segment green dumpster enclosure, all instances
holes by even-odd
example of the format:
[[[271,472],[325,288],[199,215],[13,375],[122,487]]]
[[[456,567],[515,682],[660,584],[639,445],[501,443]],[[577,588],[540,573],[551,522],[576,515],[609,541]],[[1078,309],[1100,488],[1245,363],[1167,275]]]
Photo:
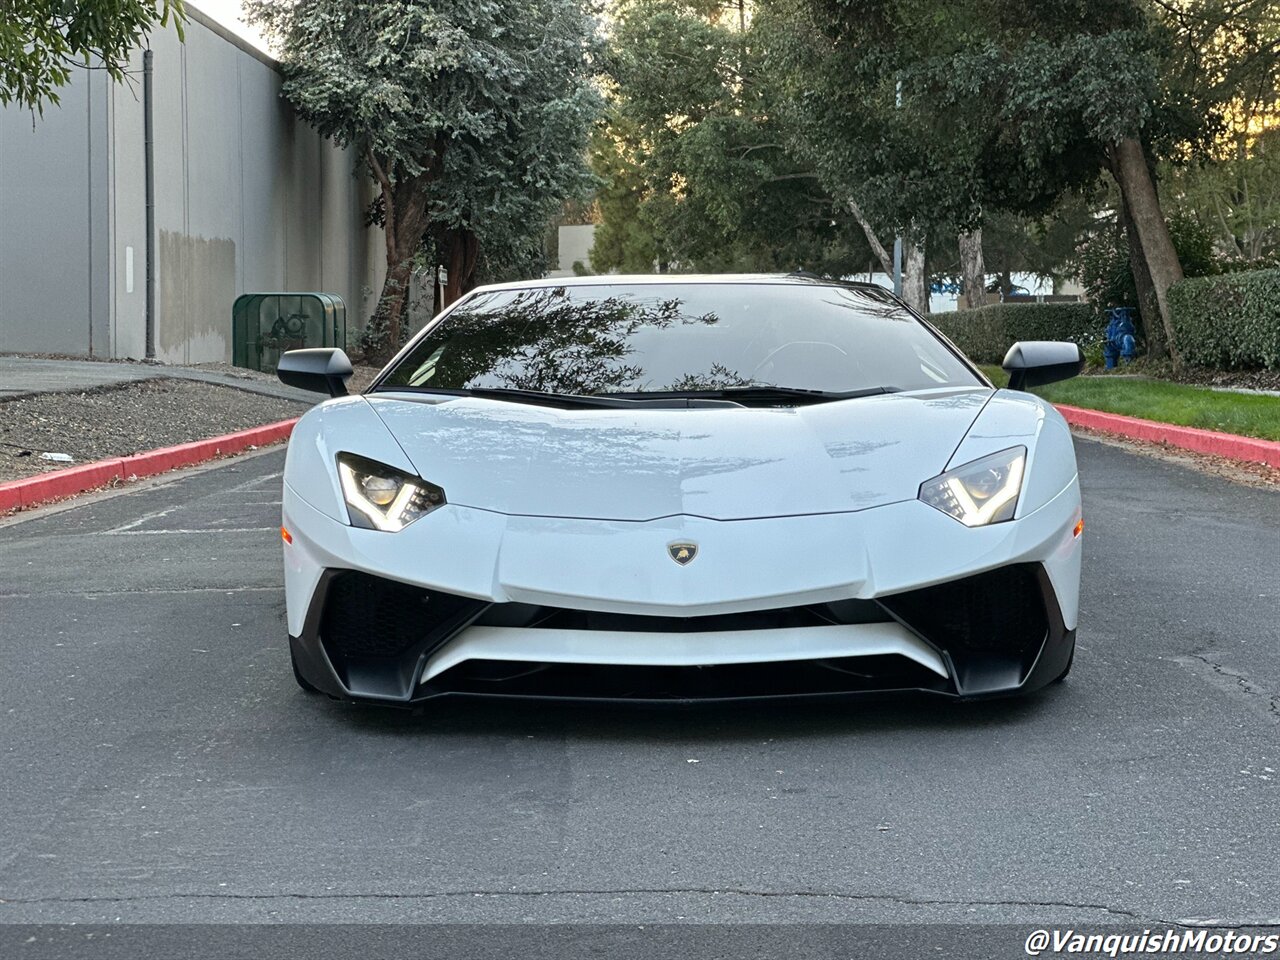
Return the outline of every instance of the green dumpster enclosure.
[[[346,350],[346,305],[339,295],[319,292],[259,292],[240,295],[233,304],[233,363],[237,366],[274,373],[280,357],[285,351],[307,347],[337,347]]]

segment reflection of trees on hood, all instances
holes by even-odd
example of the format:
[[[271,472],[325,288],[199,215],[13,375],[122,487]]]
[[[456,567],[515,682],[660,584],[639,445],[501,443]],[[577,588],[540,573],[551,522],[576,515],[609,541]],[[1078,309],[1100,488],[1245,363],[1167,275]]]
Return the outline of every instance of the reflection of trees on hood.
[[[755,381],[738,373],[719,363],[713,363],[709,371],[705,373],[687,373],[663,389],[672,391],[713,391],[753,385]]]
[[[495,300],[484,296],[473,305],[449,315],[438,335],[429,336],[419,347],[419,363],[439,352],[431,379],[421,380],[416,369],[406,370],[404,382],[448,388],[497,387],[575,394],[590,394],[643,389],[644,368],[632,358],[631,338],[643,328],[665,329],[675,324],[713,324],[719,321],[714,313],[689,317],[681,312],[681,299],[646,301],[613,297],[576,301],[555,290],[537,290]]]
[[[397,436],[421,435],[427,453],[453,461],[482,462],[489,473],[518,479],[526,476],[532,463],[553,461],[564,483],[586,489],[611,487],[622,472],[653,490],[696,478],[732,475],[778,463],[783,459],[769,442],[758,446],[743,441],[710,451],[700,448],[698,454],[680,463],[679,473],[673,473],[673,458],[681,443],[699,444],[706,432],[689,433],[689,421],[681,415],[663,416],[643,411],[601,419],[598,411],[551,411],[541,405],[503,404],[461,399],[431,406],[393,402],[380,410]],[[429,462],[421,468],[430,472]]]

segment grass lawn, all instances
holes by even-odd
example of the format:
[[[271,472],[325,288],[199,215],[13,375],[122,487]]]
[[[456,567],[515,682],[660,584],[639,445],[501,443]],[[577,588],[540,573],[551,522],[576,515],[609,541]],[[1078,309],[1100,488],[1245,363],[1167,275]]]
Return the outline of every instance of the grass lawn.
[[[1080,377],[1039,388],[1033,391],[1049,401],[1180,425],[1221,431],[1272,440],[1280,440],[1280,397],[1225,392],[1171,382],[1099,375]],[[983,365],[982,370],[1000,387],[1007,383],[1007,375],[999,367]]]

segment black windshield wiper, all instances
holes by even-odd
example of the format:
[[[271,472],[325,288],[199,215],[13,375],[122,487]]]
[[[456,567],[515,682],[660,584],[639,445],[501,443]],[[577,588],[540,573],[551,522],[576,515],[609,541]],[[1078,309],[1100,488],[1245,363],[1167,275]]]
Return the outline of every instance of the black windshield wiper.
[[[383,384],[374,392],[412,392],[461,397],[476,397],[566,408],[634,408],[638,407],[685,408],[692,406],[726,406],[731,404],[711,397],[705,398],[701,395],[681,396],[673,395],[625,395],[609,394],[595,395],[565,394],[512,388],[480,387],[456,389],[421,386],[403,386]]]
[[[670,391],[648,391],[589,395],[546,392],[514,388],[478,387],[456,389],[439,387],[380,384],[374,392],[410,392],[459,397],[476,397],[565,408],[679,408],[735,406],[756,402],[818,403],[898,392],[898,388],[881,386],[850,391],[832,391],[804,388],[765,385],[734,387],[706,390]]]
[[[813,403],[852,399],[899,392],[899,388],[888,386],[879,386],[848,391],[830,391],[817,389],[766,385],[753,385],[706,390],[670,391],[619,394],[605,394],[610,397],[713,399],[737,402],[764,401],[783,401],[803,403]]]

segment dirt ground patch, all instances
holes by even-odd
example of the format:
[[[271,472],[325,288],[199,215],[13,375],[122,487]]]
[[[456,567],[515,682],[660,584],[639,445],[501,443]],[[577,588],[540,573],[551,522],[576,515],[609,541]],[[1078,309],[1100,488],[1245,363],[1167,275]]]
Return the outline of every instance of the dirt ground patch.
[[[306,403],[260,395],[228,387],[177,379],[154,379],[82,392],[41,394],[0,402],[0,483],[73,465],[41,458],[42,453],[66,454],[77,464],[208,438],[297,416],[309,409]]]

